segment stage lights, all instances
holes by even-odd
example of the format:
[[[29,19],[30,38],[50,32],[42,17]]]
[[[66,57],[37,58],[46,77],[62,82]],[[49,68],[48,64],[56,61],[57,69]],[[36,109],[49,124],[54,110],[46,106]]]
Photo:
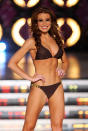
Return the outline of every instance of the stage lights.
[[[73,124],[73,128],[77,128],[81,129],[81,128],[85,129],[88,128],[88,124]]]
[[[53,2],[59,6],[64,6],[64,1],[62,0],[53,0]]]
[[[3,35],[3,30],[1,24],[0,25],[0,41]]]
[[[23,7],[28,7],[29,8],[33,7],[37,4],[38,4],[40,0],[28,0],[28,2],[27,2],[24,0],[13,0],[14,3],[19,6],[25,8]]]
[[[6,50],[6,44],[4,42],[0,42],[0,52],[2,52]]]
[[[76,21],[71,18],[65,18],[67,19],[62,18],[58,18],[60,19],[57,19],[57,24],[58,22],[59,27],[63,26],[65,22],[66,22],[69,27],[71,28],[72,32],[72,33],[68,39],[66,40],[66,44],[69,48],[70,47],[76,44],[79,39],[80,39],[81,33],[80,27]],[[27,22],[28,25],[31,26],[31,18],[29,18],[26,20],[26,18],[20,18],[20,19],[16,21],[12,28],[11,35],[12,33],[12,37],[14,41],[17,45],[22,46],[25,40],[23,38],[20,34],[20,31],[21,29],[26,23]]]
[[[25,7],[26,5],[24,0],[13,0],[15,4],[16,4],[21,7]]]
[[[19,31],[24,24],[26,23],[26,19],[24,18],[20,18],[22,19],[17,20],[15,24],[13,25],[11,33],[12,35],[12,39],[13,37],[14,42],[20,46],[22,46],[23,42],[24,44],[24,39],[20,36]]]
[[[69,7],[75,6],[79,1],[80,0],[66,0],[68,1],[60,0],[53,0],[54,3],[59,6],[62,7],[64,6]]]
[[[5,63],[6,59],[6,55],[5,52],[0,52],[0,63],[2,68],[4,68],[3,63]],[[3,71],[2,74],[4,73]]]
[[[76,21],[71,18],[68,18],[67,21],[68,26],[69,25],[72,30],[72,34],[68,40],[67,41],[68,46],[71,46],[75,44],[75,42],[76,44],[79,39],[80,39],[81,33],[80,27]]]
[[[70,65],[68,70],[67,77],[70,78],[75,79],[73,78],[77,79],[80,78],[80,66],[78,61],[76,57],[70,55],[68,58],[69,64]],[[76,85],[75,88],[76,89],[77,89]],[[70,89],[72,89],[71,87]]]
[[[27,20],[25,19],[27,18],[20,18],[20,19],[16,21],[12,27],[11,34],[14,41],[17,45],[22,46],[25,41],[20,34],[20,30],[26,23],[26,20],[27,22],[27,23],[30,27],[31,19],[30,18]]]
[[[67,0],[66,6],[69,7],[75,6],[79,1],[80,0]]]
[[[27,4],[27,8],[28,6],[29,8],[34,6],[41,0],[29,0]]]
[[[77,98],[77,100],[76,100],[78,105],[88,105],[88,98]]]
[[[77,42],[80,38],[81,34],[81,30],[79,25],[74,19],[70,18],[65,18],[67,19],[63,18],[59,18],[58,20],[57,18],[57,23],[59,26],[60,27],[64,25],[65,22],[70,28],[71,28],[72,32],[71,36],[67,39],[66,44],[69,48],[70,47],[76,44]]]

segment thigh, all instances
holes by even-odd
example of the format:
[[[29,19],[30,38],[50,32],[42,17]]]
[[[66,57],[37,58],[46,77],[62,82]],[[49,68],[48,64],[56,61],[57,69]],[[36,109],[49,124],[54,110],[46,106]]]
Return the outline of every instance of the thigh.
[[[60,85],[59,86],[54,93],[50,98],[48,102],[49,102],[49,107],[51,118],[51,122],[52,122],[57,120],[58,122],[61,118],[63,121],[64,113],[64,90],[62,84]]]
[[[39,88],[35,87],[31,87],[27,102],[26,112],[25,116],[25,120],[28,122],[30,122],[30,121],[35,123],[42,108],[46,102],[47,97],[46,96],[43,91]]]

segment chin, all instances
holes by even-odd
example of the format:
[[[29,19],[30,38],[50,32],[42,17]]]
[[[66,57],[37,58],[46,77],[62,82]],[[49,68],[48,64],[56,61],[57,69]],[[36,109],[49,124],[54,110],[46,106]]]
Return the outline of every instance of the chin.
[[[48,31],[40,31],[43,33],[48,33]]]
[[[43,33],[48,33],[50,29],[46,30],[39,30]]]

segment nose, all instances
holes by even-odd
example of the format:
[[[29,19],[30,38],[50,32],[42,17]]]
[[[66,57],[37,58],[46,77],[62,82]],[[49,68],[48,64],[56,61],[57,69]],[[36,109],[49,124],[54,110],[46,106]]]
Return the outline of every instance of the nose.
[[[48,23],[45,21],[43,21],[43,25],[46,25]]]

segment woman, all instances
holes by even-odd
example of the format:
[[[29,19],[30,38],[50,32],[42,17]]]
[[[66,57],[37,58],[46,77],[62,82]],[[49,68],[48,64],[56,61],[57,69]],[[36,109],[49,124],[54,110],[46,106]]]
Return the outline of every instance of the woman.
[[[64,51],[62,42],[59,31],[58,31],[57,27],[56,18],[53,13],[49,9],[45,8],[38,8],[33,13],[31,21],[32,37],[26,40],[23,46],[13,55],[8,64],[9,69],[10,68],[23,78],[32,82],[29,96],[28,97],[26,112],[24,125],[22,131],[34,131],[37,119],[42,108],[46,102],[47,97],[48,101],[51,118],[51,125],[52,131],[62,131],[62,125],[64,114],[64,94],[63,87],[61,82],[61,78],[65,75],[67,69],[68,63],[66,55]],[[21,69],[17,64],[27,52],[30,52],[35,68],[35,72],[34,76],[30,76]],[[58,59],[62,59],[62,66],[58,64]]]

